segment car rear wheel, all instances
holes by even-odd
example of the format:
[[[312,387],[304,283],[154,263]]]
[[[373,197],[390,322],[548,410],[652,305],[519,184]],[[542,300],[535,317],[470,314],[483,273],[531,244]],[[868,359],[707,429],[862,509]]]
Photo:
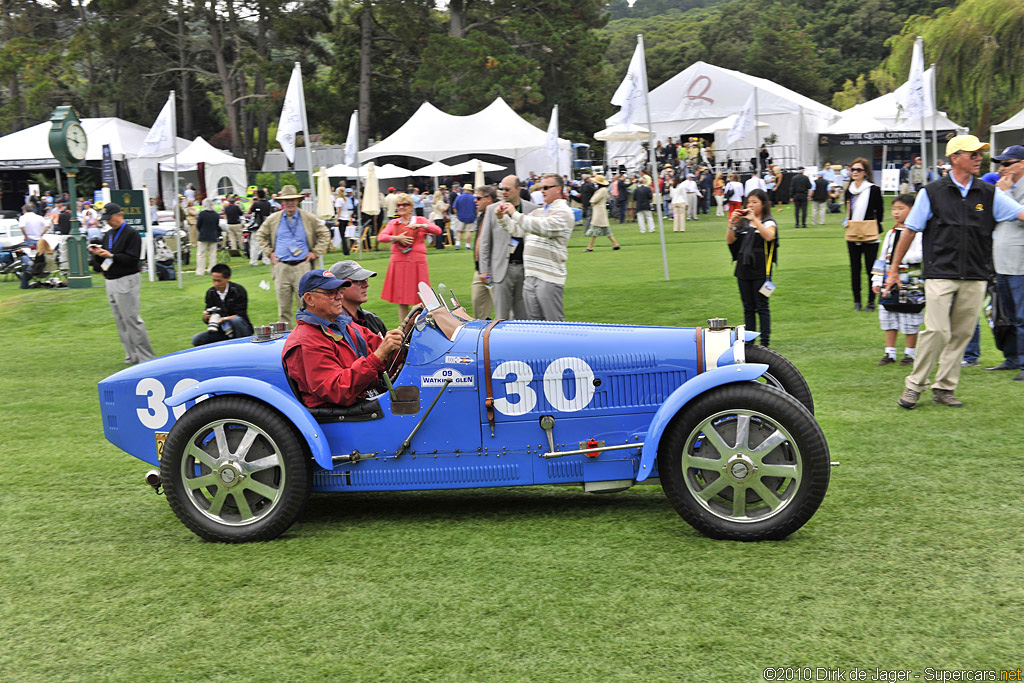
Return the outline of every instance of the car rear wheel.
[[[806,523],[818,508],[828,488],[830,464],[827,442],[814,418],[793,396],[766,385],[746,382],[723,385],[706,392],[684,408],[668,427],[659,447],[658,464],[662,487],[675,510],[697,530],[713,538],[746,541],[783,539]]]
[[[768,370],[760,377],[759,381],[784,391],[798,400],[809,412],[814,413],[813,399],[808,385],[802,374],[795,365],[782,355],[770,349],[746,342],[745,357],[747,363],[759,363],[769,365]]]
[[[187,527],[205,540],[225,542],[265,541],[276,538],[291,525],[303,509],[312,488],[312,463],[294,427],[272,409],[251,399],[235,396],[220,396],[202,401],[185,413],[171,429],[164,446],[161,463],[161,477],[171,509]]]

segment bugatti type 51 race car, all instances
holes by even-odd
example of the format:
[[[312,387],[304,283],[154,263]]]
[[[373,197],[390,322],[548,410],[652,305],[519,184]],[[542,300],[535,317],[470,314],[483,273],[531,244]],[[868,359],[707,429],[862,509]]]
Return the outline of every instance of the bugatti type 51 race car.
[[[128,453],[159,468],[146,475],[151,486],[163,488],[174,512],[186,526],[204,539],[228,542],[269,540],[283,533],[300,514],[311,491],[389,491],[572,484],[594,493],[621,491],[639,483],[659,483],[678,514],[699,531],[714,538],[740,540],[782,539],[806,523],[822,502],[830,479],[828,444],[813,415],[812,395],[799,371],[781,355],[748,342],[757,335],[713,318],[704,329],[603,324],[473,320],[448,291],[441,297],[421,283],[422,308],[409,317],[403,350],[392,365],[386,389],[352,406],[307,409],[297,398],[281,363],[285,334],[258,327],[257,335],[181,351],[121,371],[98,383],[105,438]]]

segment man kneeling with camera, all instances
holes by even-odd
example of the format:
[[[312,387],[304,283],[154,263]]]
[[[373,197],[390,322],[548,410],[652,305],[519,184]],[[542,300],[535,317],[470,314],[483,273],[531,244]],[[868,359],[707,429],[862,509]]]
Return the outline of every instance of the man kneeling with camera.
[[[205,309],[202,315],[203,320],[208,326],[207,330],[194,335],[192,339],[193,347],[236,338],[245,337],[253,335],[253,329],[247,315],[247,292],[241,285],[231,282],[231,268],[225,264],[217,264],[210,268],[213,286],[205,293]]]

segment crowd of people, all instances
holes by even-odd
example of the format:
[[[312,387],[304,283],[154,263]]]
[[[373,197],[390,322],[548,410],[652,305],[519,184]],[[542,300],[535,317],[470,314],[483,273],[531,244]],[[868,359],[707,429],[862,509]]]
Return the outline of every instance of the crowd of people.
[[[430,283],[427,249],[454,248],[473,252],[471,290],[473,314],[479,318],[563,321],[569,240],[581,213],[589,253],[603,236],[614,251],[621,247],[611,230],[611,217],[624,221],[629,210],[641,233],[654,230],[653,211],[660,196],[678,231],[710,210],[712,198],[727,222],[726,241],[732,255],[746,328],[760,331],[760,344],[772,343],[770,307],[783,203],[794,208],[795,228],[806,227],[807,204],[812,205],[812,223],[823,224],[826,211],[843,212],[854,311],[877,312],[885,340],[881,365],[914,366],[898,405],[911,409],[929,386],[936,404],[962,406],[954,394],[968,343],[977,343],[979,308],[990,279],[1010,322],[1011,340],[1001,346],[1006,360],[991,370],[1015,370],[1014,380],[1024,381],[1024,177],[1024,146],[1015,146],[992,158],[1003,165],[994,185],[976,177],[985,144],[965,134],[948,142],[949,172],[928,176],[917,162],[908,164],[890,213],[894,226],[886,233],[882,193],[868,160],[860,157],[844,167],[827,164],[812,177],[801,172],[790,176],[786,198],[778,169],[765,159],[764,175],[711,174],[696,153],[665,163],[655,178],[646,172],[585,175],[575,182],[557,174],[506,176],[496,185],[442,184],[432,194],[415,187],[380,194],[381,215],[375,219],[361,212],[361,198],[343,184],[336,189],[334,220],[326,222],[299,207],[305,195],[288,185],[274,195],[260,189],[253,198],[227,197],[218,202],[182,195],[191,242],[198,248],[196,275],[210,274],[212,285],[205,296],[202,320],[209,327],[192,338],[195,346],[252,334],[246,290],[231,280],[231,267],[216,261],[217,247],[240,249],[242,219],[252,220],[251,264],[270,263],[280,322],[332,320],[328,314],[338,307],[375,343],[352,341],[355,351],[368,353],[391,334],[380,318],[363,309],[373,272],[348,259],[323,272],[313,267],[330,245],[377,249],[382,242],[390,251],[379,297],[398,306],[401,320],[418,301],[418,282]],[[119,206],[108,202],[101,215],[83,201],[78,215],[91,239],[91,265],[105,278],[108,299],[130,364],[154,357],[139,307],[141,241],[134,230],[126,230]],[[68,231],[69,201],[51,196],[25,204],[21,224],[27,242],[37,241],[49,230]],[[315,300],[334,291],[339,304]],[[906,336],[902,357],[897,352],[898,334]],[[316,287],[309,285],[309,273],[319,273]],[[927,379],[938,366],[934,386]]]

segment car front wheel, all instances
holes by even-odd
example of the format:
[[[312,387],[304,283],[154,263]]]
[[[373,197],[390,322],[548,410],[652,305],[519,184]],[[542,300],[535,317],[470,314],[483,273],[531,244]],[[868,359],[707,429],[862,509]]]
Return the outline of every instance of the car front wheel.
[[[814,418],[792,395],[759,383],[732,383],[712,389],[685,406],[669,426],[659,446],[658,465],[663,490],[676,511],[697,530],[713,538],[746,541],[783,539],[806,523],[818,508],[829,486],[830,462],[826,440]]]
[[[807,382],[795,365],[782,355],[770,349],[747,342],[745,349],[745,360],[749,363],[762,363],[769,366],[766,372],[760,377],[758,381],[782,390],[797,399],[809,412],[814,413],[813,399]]]
[[[202,401],[185,413],[171,429],[164,446],[161,463],[161,477],[171,509],[189,529],[206,540],[225,542],[265,541],[276,538],[292,524],[304,507],[312,487],[312,464],[294,427],[276,412],[261,403],[240,396],[219,396]]]

